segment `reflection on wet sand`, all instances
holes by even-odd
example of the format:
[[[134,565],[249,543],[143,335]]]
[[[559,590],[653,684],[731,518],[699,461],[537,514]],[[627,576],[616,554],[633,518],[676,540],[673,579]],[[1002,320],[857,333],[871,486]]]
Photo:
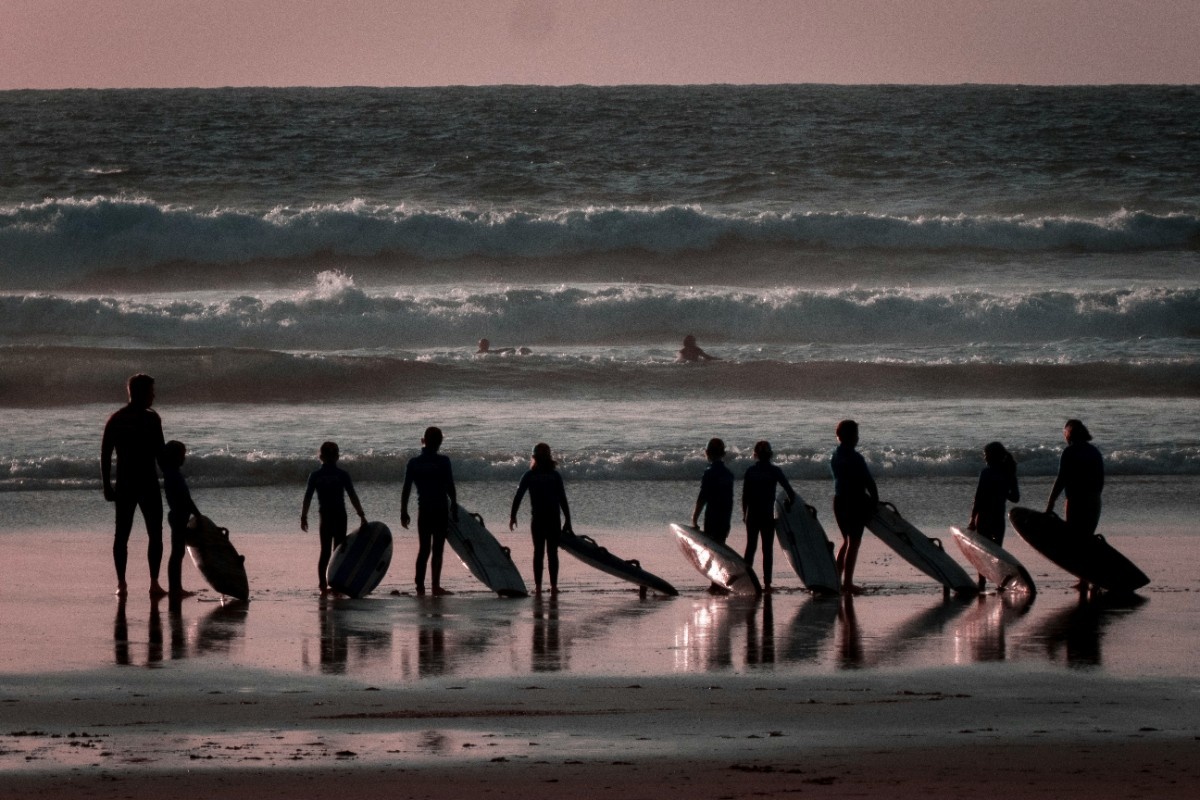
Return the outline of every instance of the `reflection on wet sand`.
[[[1113,622],[1132,614],[1147,601],[1141,598],[1106,595],[1045,609],[1051,598],[999,594],[933,601],[902,594],[831,598],[785,593],[760,597],[694,595],[671,599],[639,598],[631,593],[572,593],[511,602],[483,596],[392,600],[380,599],[321,598],[317,603],[265,602],[255,609],[255,637],[246,636],[249,603],[197,600],[180,604],[118,602],[112,623],[111,654],[116,664],[158,667],[177,659],[200,658],[383,680],[411,681],[454,675],[481,677],[553,672],[661,674],[665,673],[803,669],[848,670],[898,666],[930,666],[1024,660],[1083,666],[1101,665],[1101,641]],[[280,645],[300,639],[299,665],[290,649]]]
[[[1113,623],[1134,613],[1147,602],[1142,596],[1105,593],[1090,597],[1081,597],[1078,603],[1062,609],[1042,621],[1030,638],[1030,644],[1043,645],[1050,660],[1056,662],[1064,660],[1069,667],[1096,667],[1102,664],[1101,641],[1106,631]]]
[[[177,601],[168,602],[169,650],[165,650],[162,600],[151,601],[147,619],[144,666],[153,667],[161,665],[167,652],[171,660],[183,659],[193,655],[231,655],[236,641],[242,637],[249,604],[243,601],[220,602],[205,616],[196,623],[189,635],[185,622],[182,605]],[[119,597],[113,627],[114,663],[124,666],[136,664],[132,652],[126,598]]]
[[[356,664],[374,661],[386,662],[390,656],[392,641],[391,628],[387,625],[381,625],[370,601],[323,596],[319,599],[318,612],[320,643],[320,671],[327,674],[346,674],[352,656]]]
[[[1003,592],[998,594],[981,595],[977,597],[971,609],[956,625],[953,632],[955,646],[954,663],[979,663],[1005,661],[1010,657],[1007,633],[1010,627],[1027,614],[1032,606],[1036,594]]]

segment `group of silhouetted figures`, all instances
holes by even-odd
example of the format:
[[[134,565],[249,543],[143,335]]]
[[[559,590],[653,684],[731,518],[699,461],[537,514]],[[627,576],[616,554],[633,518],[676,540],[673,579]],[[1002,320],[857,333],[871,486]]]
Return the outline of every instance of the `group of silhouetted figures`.
[[[182,441],[165,441],[160,416],[153,410],[154,378],[140,373],[128,379],[128,403],[109,417],[102,436],[101,463],[104,497],[116,506],[113,554],[120,597],[128,594],[126,575],[128,544],[136,511],[140,508],[147,528],[151,596],[181,598],[193,594],[182,587],[181,575],[188,521],[199,514],[181,472],[188,451]],[[418,596],[426,593],[426,572],[430,572],[432,595],[450,594],[441,584],[443,556],[449,522],[458,518],[457,497],[450,458],[440,453],[443,431],[431,426],[425,430],[420,454],[407,461],[401,499],[401,525],[410,527],[409,501],[414,486],[417,492],[417,552],[414,581]],[[834,485],[833,513],[843,540],[835,558],[843,592],[854,594],[862,591],[853,578],[865,527],[875,513],[880,496],[864,457],[857,450],[860,429],[854,420],[842,420],[835,428],[837,443],[828,462]],[[571,532],[571,515],[564,484],[548,444],[538,443],[533,449],[530,467],[520,480],[511,505],[509,529],[515,529],[522,499],[529,494],[535,592],[541,594],[544,571],[548,572],[550,593],[558,592],[558,540],[562,531]],[[311,501],[316,496],[319,515],[318,587],[323,594],[329,591],[326,574],[331,555],[348,537],[347,498],[365,526],[366,516],[349,474],[338,466],[340,452],[336,442],[324,442],[319,450],[320,467],[308,476],[299,525],[306,532]],[[1103,460],[1083,422],[1071,418],[1062,429],[1066,445],[1045,510],[1052,511],[1060,494],[1066,494],[1066,525],[1090,535],[1099,522],[1104,476]],[[769,592],[773,570],[776,494],[783,490],[788,508],[797,496],[780,467],[772,463],[772,444],[759,440],[753,447],[754,462],[743,475],[740,507],[747,538],[743,557],[752,570],[761,539],[763,588]],[[968,527],[1002,545],[1006,527],[1006,503],[1020,500],[1015,460],[1000,442],[990,442],[983,451],[985,465],[980,474]],[[710,538],[725,544],[732,526],[735,478],[724,462],[725,443],[713,437],[704,449],[709,463],[702,477],[691,521]],[[167,589],[160,585],[159,574],[163,552],[163,502],[165,492],[170,536]],[[112,465],[115,452],[117,468],[114,481]],[[716,583],[709,591],[723,591]]]

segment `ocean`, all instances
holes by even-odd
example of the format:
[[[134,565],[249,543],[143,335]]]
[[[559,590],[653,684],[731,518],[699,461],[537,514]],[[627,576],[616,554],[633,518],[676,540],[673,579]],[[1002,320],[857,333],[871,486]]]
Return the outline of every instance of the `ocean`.
[[[347,467],[362,481],[397,482],[426,425],[441,425],[460,480],[513,484],[538,440],[552,444],[568,481],[695,481],[703,468],[703,442],[721,435],[740,471],[756,439],[770,439],[789,476],[822,481],[839,418],[860,420],[863,450],[878,478],[961,478],[968,489],[985,442],[999,438],[1017,455],[1023,477],[1053,475],[1066,417],[1087,421],[1114,477],[1200,475],[1200,91],[1193,87],[710,87],[21,91],[0,93],[0,398],[11,423],[0,454],[0,493],[98,489],[98,432],[134,371],[154,374],[167,435],[188,442],[192,486],[297,488],[323,438],[339,440]],[[673,363],[685,333],[722,361]],[[485,336],[496,346],[528,346],[530,355],[476,357],[475,342]]]

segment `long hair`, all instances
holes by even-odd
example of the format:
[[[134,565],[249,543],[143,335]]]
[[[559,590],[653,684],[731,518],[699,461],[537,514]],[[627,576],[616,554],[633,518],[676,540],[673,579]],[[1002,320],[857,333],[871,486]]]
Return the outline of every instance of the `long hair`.
[[[1077,419],[1069,419],[1065,424],[1064,428],[1067,432],[1067,440],[1072,443],[1079,442],[1089,442],[1093,438],[1089,431],[1082,421]]]

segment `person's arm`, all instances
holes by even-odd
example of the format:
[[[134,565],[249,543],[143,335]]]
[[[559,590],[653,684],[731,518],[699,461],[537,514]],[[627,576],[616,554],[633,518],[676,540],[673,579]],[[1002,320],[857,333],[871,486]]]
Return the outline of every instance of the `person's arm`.
[[[409,527],[411,520],[408,510],[408,504],[414,477],[411,470],[412,461],[410,460],[406,466],[405,475],[401,496],[401,525],[406,529]]]
[[[564,531],[571,533],[573,532],[571,520],[571,516],[563,479],[561,474],[555,473],[558,479],[558,486],[560,507],[564,515]]]
[[[357,513],[363,526],[367,524],[365,513],[355,490],[351,479],[348,473],[343,472],[345,483],[345,488],[347,495],[350,500],[353,507]]]
[[[1058,473],[1052,487],[1046,506],[1046,513],[1053,513],[1056,502],[1065,487],[1065,481],[1064,474],[1066,471],[1064,463],[1067,457],[1065,451],[1060,458],[1060,465]]]
[[[782,469],[777,467],[777,478],[779,483],[785,491],[788,498],[785,504],[785,510],[790,510],[796,499],[796,494],[793,488],[782,471]]]
[[[527,491],[529,478],[529,471],[522,478],[519,483],[517,491],[512,502],[509,525],[509,530],[514,530],[517,524],[517,514],[524,495]]]
[[[860,454],[859,458],[863,473],[865,483],[869,494],[873,503],[878,504],[879,500],[879,496],[877,487],[864,458]]]
[[[102,490],[105,500],[111,502],[115,500],[115,494],[111,479],[112,456],[115,444],[111,430],[112,422],[111,417],[105,427],[102,439],[101,456]]]
[[[706,493],[702,482],[701,488],[698,494],[692,515],[691,521],[692,527],[699,527],[698,523],[700,515],[706,504]]]
[[[456,489],[450,460],[447,458],[446,463],[447,492],[450,503],[450,516],[452,520],[458,521],[458,509]]]
[[[304,502],[300,507],[300,530],[304,531],[308,530],[308,508],[312,501],[313,492],[317,489],[316,481],[313,480],[313,475],[308,475],[308,484],[304,489]]]
[[[973,531],[977,529],[978,517],[978,511],[980,495],[984,488],[984,473],[981,472],[977,485],[976,491],[974,496],[967,529]]]
[[[748,501],[747,497],[748,485],[748,481],[744,475],[743,480],[743,490],[741,496],[741,508],[743,521],[745,521],[747,516],[747,507]]]

